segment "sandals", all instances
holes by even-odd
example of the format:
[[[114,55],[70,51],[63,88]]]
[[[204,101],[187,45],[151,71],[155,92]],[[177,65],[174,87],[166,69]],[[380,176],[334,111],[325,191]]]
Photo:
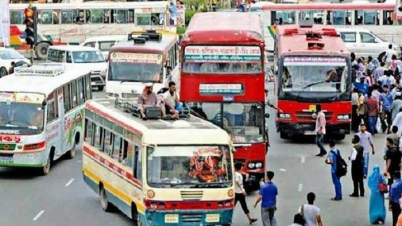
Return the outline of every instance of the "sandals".
[[[329,200],[334,201],[338,201],[342,200],[342,198],[338,198],[334,197]]]

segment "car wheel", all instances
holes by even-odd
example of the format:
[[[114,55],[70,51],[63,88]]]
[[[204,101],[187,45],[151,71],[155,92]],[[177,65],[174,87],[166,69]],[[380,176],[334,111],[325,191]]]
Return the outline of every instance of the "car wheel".
[[[8,73],[6,68],[5,67],[1,67],[0,70],[0,78],[7,75]]]
[[[35,48],[35,53],[36,57],[40,60],[44,60],[46,59],[47,51],[50,45],[51,44],[44,42],[40,42],[42,43],[37,44]]]

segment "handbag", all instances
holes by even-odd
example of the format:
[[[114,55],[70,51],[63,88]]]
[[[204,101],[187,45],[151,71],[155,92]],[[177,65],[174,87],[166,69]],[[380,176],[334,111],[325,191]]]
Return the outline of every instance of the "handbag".
[[[382,193],[387,193],[388,192],[388,188],[387,184],[385,184],[381,182],[380,182],[378,187],[381,194]]]

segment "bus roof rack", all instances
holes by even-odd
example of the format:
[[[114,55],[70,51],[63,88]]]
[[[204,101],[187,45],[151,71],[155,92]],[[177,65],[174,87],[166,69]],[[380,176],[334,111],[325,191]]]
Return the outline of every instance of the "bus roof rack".
[[[145,35],[149,37],[149,41],[159,41],[157,42],[161,41],[162,37],[162,35],[158,33],[156,33],[150,32],[152,33],[146,32],[148,33],[144,33],[140,35]]]
[[[14,74],[17,76],[40,76],[55,77],[60,75],[64,73],[65,71],[65,66],[64,66],[60,64],[39,64],[41,65],[36,65],[29,67],[19,67],[15,68]]]
[[[115,101],[115,108],[121,109],[125,112],[129,113],[138,118],[142,118],[142,117],[139,110],[137,102],[138,99],[136,98],[125,99],[121,98],[116,98]],[[179,115],[180,118],[186,118],[190,117],[190,108],[183,104],[183,108]],[[146,117],[149,119],[161,119],[163,118],[161,116],[159,117]],[[163,119],[167,120],[172,119],[171,115],[167,115],[167,117]]]

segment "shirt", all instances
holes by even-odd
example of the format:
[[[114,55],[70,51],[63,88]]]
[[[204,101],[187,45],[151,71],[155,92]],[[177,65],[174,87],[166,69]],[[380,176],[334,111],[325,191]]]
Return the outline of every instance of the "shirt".
[[[163,94],[164,100],[165,98],[166,103],[168,103],[173,107],[177,106],[176,105],[176,99],[178,99],[179,98],[177,92],[174,92],[172,96],[169,90],[167,91]]]
[[[316,123],[316,132],[319,133],[319,132],[323,134],[326,134],[326,130],[325,125],[326,127],[326,121],[324,112],[320,111],[317,116]]]
[[[389,135],[388,134],[387,139],[390,138],[394,141],[394,146],[398,148],[399,148],[399,144],[400,136],[397,134],[393,133]]]
[[[331,173],[336,173],[337,163],[337,157],[338,156],[334,155],[339,153],[339,150],[335,149],[332,149],[328,154],[327,158],[332,162],[331,165]]]
[[[399,205],[399,200],[401,196],[402,192],[402,186],[401,181],[402,180],[399,179],[395,180],[393,184],[392,184],[389,192],[389,196],[392,198],[392,202],[398,205]]]
[[[370,132],[366,131],[364,133],[360,132],[357,134],[360,138],[360,144],[364,149],[364,154],[365,154],[369,153],[371,149],[371,145],[373,144],[372,136]]]
[[[138,99],[138,107],[139,109],[143,109],[144,106],[155,106],[157,103],[158,99],[157,95],[153,92],[150,94],[149,95],[144,93],[139,96]]]
[[[235,193],[238,194],[242,194],[244,189],[243,188],[243,177],[241,173],[239,172],[235,172],[235,182],[236,180],[235,189]],[[239,186],[240,184],[240,188]]]
[[[266,208],[275,207],[276,205],[276,196],[278,195],[278,191],[276,186],[275,184],[271,182],[266,182],[261,188],[258,194],[262,196],[261,208]]]
[[[386,161],[390,160],[391,162],[388,171],[392,176],[393,172],[401,170],[399,165],[401,162],[401,156],[402,156],[401,152],[397,150],[393,147],[391,148],[390,148],[386,151],[386,155],[385,157]]]
[[[391,106],[392,116],[392,122],[396,117],[396,116],[399,112],[399,110],[402,106],[402,100],[400,99],[395,99],[392,104]]]
[[[389,93],[381,93],[380,96],[380,100],[382,103],[382,110],[385,111],[390,111],[391,109],[392,104],[393,102],[393,98],[392,94],[388,92]]]
[[[304,204],[303,207],[303,214],[305,221],[305,225],[303,226],[317,226],[317,216],[321,215],[320,214],[320,210],[317,206],[308,204]],[[300,206],[298,212],[301,213],[301,208]]]
[[[396,116],[392,123],[392,126],[397,126],[398,128],[402,128],[402,112],[399,112]],[[398,133],[397,133],[400,137],[402,133],[402,129],[398,129]]]
[[[384,75],[384,73],[385,69],[382,67],[377,67],[379,68],[375,69],[374,74],[374,80],[376,81],[380,80],[378,79]]]
[[[379,113],[379,103],[375,98],[371,97],[367,99],[366,103],[367,113],[369,117],[377,117]]]
[[[393,55],[397,55],[395,50],[391,49],[388,49],[386,52],[386,61],[387,63],[391,63],[392,61],[392,57]]]
[[[352,105],[357,105],[358,103],[358,99],[359,97],[357,92],[353,92],[351,95],[351,99]]]

